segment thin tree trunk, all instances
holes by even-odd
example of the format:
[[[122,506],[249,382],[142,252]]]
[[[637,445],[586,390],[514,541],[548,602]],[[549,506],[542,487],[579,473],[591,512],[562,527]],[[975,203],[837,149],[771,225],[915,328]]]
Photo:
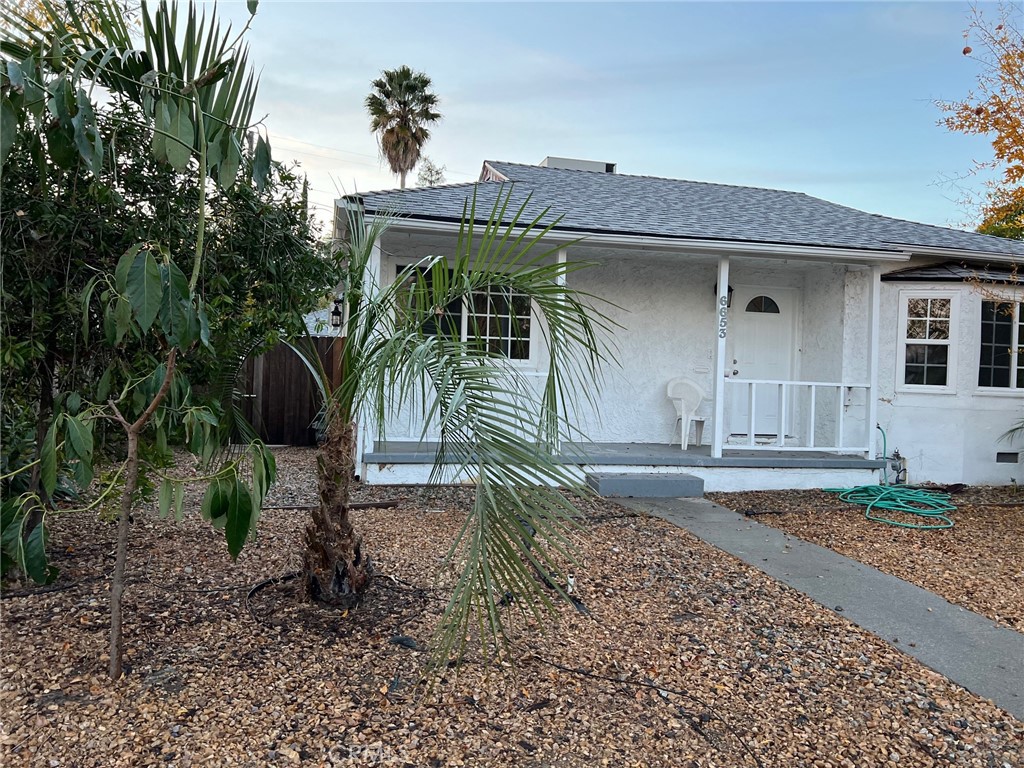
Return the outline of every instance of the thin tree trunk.
[[[56,363],[56,333],[52,330],[47,334],[45,355],[39,363],[38,372],[40,384],[36,431],[36,451],[34,459],[38,460],[50,421],[52,417],[54,404],[54,371]],[[40,464],[36,463],[32,470],[28,490],[37,494],[46,507],[52,508],[52,501],[42,487],[41,480]],[[25,531],[30,532],[42,519],[42,507],[37,507],[30,517]]]
[[[403,170],[400,173],[400,188],[405,190],[406,184],[407,171]]]
[[[319,505],[313,512],[311,520],[306,529],[306,545],[304,559],[307,595],[313,600],[339,607],[350,608],[357,604],[369,585],[373,571],[372,562],[362,554],[361,539],[356,533],[349,518],[349,502],[350,486],[354,472],[354,429],[349,419],[335,417],[330,419],[326,439],[321,445],[318,454]]]
[[[122,496],[117,535],[115,566],[111,584],[111,630],[109,648],[109,675],[112,680],[119,679],[123,671],[123,613],[122,600],[124,592],[130,518],[133,496],[137,486],[139,470],[139,436],[169,391],[176,365],[177,349],[172,349],[167,357],[165,374],[161,387],[145,410],[135,422],[129,423],[111,402],[115,415],[125,430],[127,438],[127,460],[125,486]]]
[[[123,637],[122,626],[123,616],[122,603],[129,531],[129,522],[133,496],[137,486],[139,467],[138,444],[138,433],[129,428],[128,434],[126,478],[124,490],[122,494],[118,524],[115,566],[111,586],[111,621],[109,675],[112,680],[118,680],[122,674],[123,648]]]

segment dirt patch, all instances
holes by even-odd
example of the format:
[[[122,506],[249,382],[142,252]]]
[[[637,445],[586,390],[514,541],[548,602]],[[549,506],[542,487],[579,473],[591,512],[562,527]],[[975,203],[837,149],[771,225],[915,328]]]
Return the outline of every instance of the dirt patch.
[[[129,673],[116,685],[104,680],[109,574],[114,528],[84,514],[56,517],[51,549],[62,570],[58,590],[3,599],[0,759],[5,766],[391,765],[396,766],[800,766],[949,765],[1010,766],[1024,764],[1024,724],[788,588],[668,524],[601,501],[584,503],[588,535],[579,542],[585,565],[576,578],[586,615],[567,605],[547,631],[514,617],[517,667],[488,668],[473,654],[429,690],[420,683],[427,648],[446,596],[440,562],[470,500],[465,488],[418,489],[360,488],[361,499],[398,499],[399,507],[355,514],[380,573],[364,606],[341,615],[300,603],[295,580],[272,584],[247,600],[252,584],[296,569],[305,514],[298,510],[266,511],[258,540],[231,564],[222,537],[193,515],[178,524],[140,513],[133,524],[126,612]],[[314,496],[308,451],[280,452],[283,481],[274,492],[278,505],[302,504]]]
[[[950,516],[955,526],[944,530],[916,530],[897,527],[865,519],[865,507],[841,502],[836,494],[819,491],[768,491],[708,494],[710,499],[761,522],[855,559],[941,595],[945,599],[986,616],[1002,625],[1024,631],[1024,492],[1012,487],[966,487],[952,490],[951,501],[958,509]]]

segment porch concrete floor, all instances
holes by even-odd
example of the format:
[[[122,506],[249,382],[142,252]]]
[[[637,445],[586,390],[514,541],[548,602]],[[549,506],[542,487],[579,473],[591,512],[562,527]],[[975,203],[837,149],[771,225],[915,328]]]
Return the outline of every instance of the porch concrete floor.
[[[722,458],[712,458],[710,446],[691,446],[684,452],[679,446],[654,443],[565,443],[559,458],[564,463],[597,466],[652,466],[840,469],[870,469],[881,468],[884,462],[851,455],[839,455],[822,452],[805,452],[726,450]],[[372,463],[411,464],[432,463],[438,446],[437,442],[393,441],[376,442],[374,450],[365,456],[365,462]]]

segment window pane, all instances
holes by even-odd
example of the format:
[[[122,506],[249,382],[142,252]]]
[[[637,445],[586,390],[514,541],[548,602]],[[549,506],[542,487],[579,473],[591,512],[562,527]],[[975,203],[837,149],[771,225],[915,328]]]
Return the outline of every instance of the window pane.
[[[925,338],[927,326],[927,321],[918,319],[909,319],[907,326],[907,339],[921,339]]]
[[[943,344],[930,345],[920,344],[908,344],[906,348],[906,363],[904,380],[906,384],[920,384],[938,386],[946,386],[947,379],[948,346]]]
[[[932,318],[949,318],[950,314],[951,300],[947,298],[941,298],[939,299],[930,299],[930,311],[929,313]]]
[[[933,339],[949,339],[949,320],[933,320],[928,321],[928,338]]]
[[[758,296],[749,301],[745,311],[753,313],[766,313],[779,314],[780,310],[776,302],[768,296]]]
[[[1011,304],[988,301],[982,301],[981,344],[978,384],[983,386],[1007,388],[1011,386],[1012,376],[1012,358],[1011,353],[1013,322]]]
[[[474,293],[471,300],[472,311],[467,322],[467,336],[478,339],[481,348],[495,355],[502,355],[517,359],[529,359],[530,314],[531,304],[528,297],[513,293],[507,288],[497,287],[489,290]]]
[[[935,365],[945,366],[948,361],[948,346],[944,345],[931,345],[925,347],[926,351],[926,364],[930,366]]]
[[[927,366],[925,369],[925,383],[930,385],[945,386],[947,379],[947,371],[945,366]]]
[[[928,346],[916,344],[908,344],[906,348],[906,362],[908,365],[913,364],[924,364],[925,362]]]
[[[510,358],[524,360],[529,358],[529,341],[522,339],[513,339],[511,342]]]
[[[908,318],[928,318],[928,299],[918,298],[912,298],[908,300],[908,309],[907,314]]]
[[[907,365],[905,371],[905,384],[924,384],[924,373],[925,369],[923,365]]]

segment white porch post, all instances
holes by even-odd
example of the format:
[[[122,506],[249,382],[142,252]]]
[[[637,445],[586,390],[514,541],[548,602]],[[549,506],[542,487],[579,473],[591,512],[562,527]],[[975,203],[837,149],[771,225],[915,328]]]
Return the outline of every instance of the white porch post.
[[[724,410],[725,377],[727,366],[726,351],[728,316],[729,256],[720,256],[718,266],[717,294],[714,326],[716,338],[716,346],[713,385],[713,426],[711,456],[715,458],[721,458],[725,438],[724,429]],[[684,423],[683,430],[688,427]]]
[[[878,400],[877,395],[879,358],[880,310],[880,286],[881,266],[875,265],[870,268],[870,283],[868,295],[868,367],[867,440],[866,459],[874,458],[875,432],[877,421],[877,408]]]
[[[365,408],[357,415],[356,434],[356,466],[362,480],[366,477],[364,456],[368,445],[373,444],[376,438],[369,436],[369,424],[371,420],[367,416],[367,412]],[[362,286],[364,296],[372,295],[380,285],[381,265],[381,246],[379,240],[373,243]],[[369,223],[367,223],[367,231],[369,231]]]
[[[566,265],[567,259],[567,249],[563,247],[558,249],[556,257],[556,263],[560,266]],[[561,429],[559,428],[556,436],[556,440],[554,450],[557,454],[561,454],[563,445]],[[557,275],[555,283],[563,288],[567,286],[567,277],[564,271]],[[568,418],[569,414],[564,414]],[[575,418],[572,420],[575,422]]]

